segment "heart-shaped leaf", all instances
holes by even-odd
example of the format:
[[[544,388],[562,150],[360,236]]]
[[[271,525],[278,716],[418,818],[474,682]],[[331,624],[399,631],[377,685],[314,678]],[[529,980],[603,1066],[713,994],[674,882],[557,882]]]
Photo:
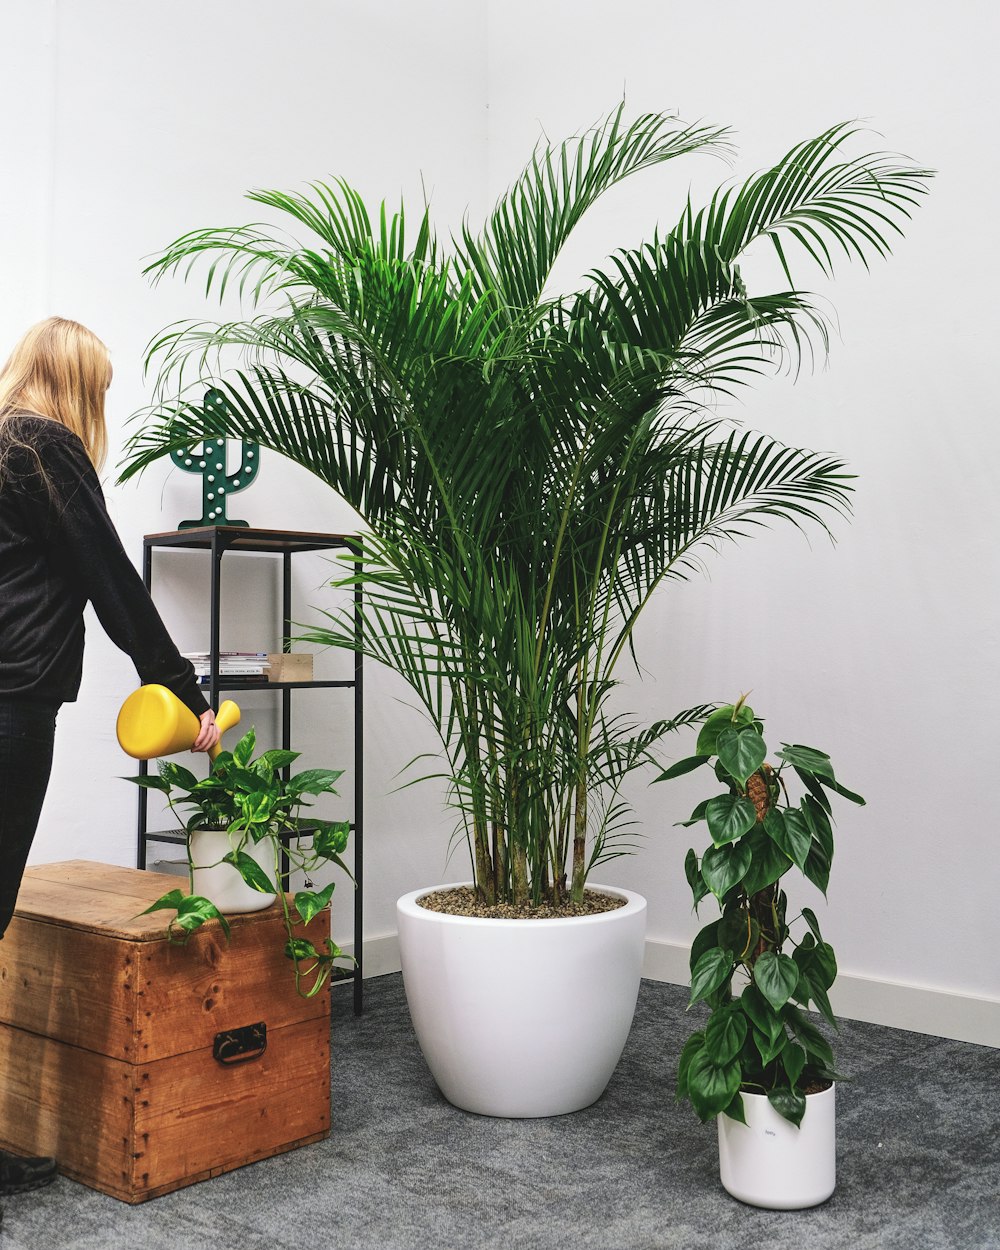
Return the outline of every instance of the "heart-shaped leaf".
[[[728,980],[732,974],[734,963],[732,952],[715,947],[703,953],[693,968],[689,1006],[700,1000],[706,999]]]
[[[706,1122],[725,1110],[731,1103],[739,1090],[742,1075],[739,1063],[735,1061],[721,1067],[713,1062],[706,1048],[702,1048],[691,1057],[687,1073],[688,1095],[692,1105],[702,1122]]]
[[[756,811],[752,802],[746,798],[738,795],[727,794],[718,796],[708,801],[706,815],[710,834],[716,846],[737,840],[751,830],[756,822]]]
[[[767,1093],[769,1102],[776,1112],[797,1127],[800,1125],[806,1109],[806,1096],[796,1090],[788,1088],[769,1089]]]
[[[763,739],[754,726],[739,729],[728,728],[720,732],[717,742],[717,749],[719,760],[730,774],[741,786],[745,784],[749,777],[760,769],[766,757],[767,749]]]
[[[334,888],[335,883],[331,882],[322,890],[318,892],[304,891],[297,892],[294,896],[294,906],[304,924],[308,925],[317,914],[329,905]]]
[[[705,1048],[717,1065],[727,1065],[739,1054],[746,1036],[748,1026],[746,1016],[739,1010],[738,1003],[734,1003],[729,1009],[715,1011],[705,1027]]]
[[[777,1011],[785,1004],[795,991],[800,975],[799,969],[792,957],[773,951],[766,951],[757,959],[753,970],[754,982],[769,1004]]]
[[[751,849],[744,841],[733,843],[710,847],[701,860],[701,875],[712,893],[721,900],[732,887],[741,881],[751,862]]]

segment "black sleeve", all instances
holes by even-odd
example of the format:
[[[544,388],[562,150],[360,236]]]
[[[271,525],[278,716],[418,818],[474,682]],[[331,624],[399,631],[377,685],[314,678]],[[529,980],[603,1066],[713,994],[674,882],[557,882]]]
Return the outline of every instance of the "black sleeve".
[[[209,706],[199,687],[191,663],[180,655],[137,571],[125,551],[109,515],[99,481],[82,443],[73,432],[52,421],[42,462],[54,488],[50,504],[49,533],[80,592],[92,603],[98,618],[111,640],[132,659],[142,684],[156,683],[166,686],[197,716],[203,714]]]

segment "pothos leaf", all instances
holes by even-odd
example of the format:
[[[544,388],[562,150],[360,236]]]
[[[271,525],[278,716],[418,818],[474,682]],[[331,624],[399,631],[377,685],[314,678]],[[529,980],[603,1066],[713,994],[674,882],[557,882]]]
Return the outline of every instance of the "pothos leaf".
[[[332,882],[319,892],[303,891],[297,892],[294,897],[294,906],[304,924],[308,925],[313,918],[329,904],[336,884]]]

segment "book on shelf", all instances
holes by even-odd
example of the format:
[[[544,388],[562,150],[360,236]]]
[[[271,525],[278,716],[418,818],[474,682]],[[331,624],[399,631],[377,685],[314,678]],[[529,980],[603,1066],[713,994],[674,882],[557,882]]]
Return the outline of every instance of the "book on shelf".
[[[217,666],[219,675],[228,677],[253,678],[259,677],[266,681],[270,664],[266,652],[244,652],[227,651],[219,653]],[[206,652],[183,653],[193,666],[197,677],[202,678],[210,676],[212,667],[210,654]]]

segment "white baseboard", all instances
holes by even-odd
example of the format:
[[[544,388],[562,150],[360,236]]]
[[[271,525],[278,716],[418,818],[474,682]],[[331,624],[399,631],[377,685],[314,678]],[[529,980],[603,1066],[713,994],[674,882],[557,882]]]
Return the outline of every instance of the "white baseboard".
[[[1000,1048],[1000,1001],[877,979],[840,974],[830,996],[833,1007],[838,1016],[956,1040]],[[689,982],[689,948],[679,944],[651,940],[646,942],[642,976],[652,980],[684,985]],[[397,934],[391,933],[367,939],[364,944],[364,976],[373,977],[401,971]],[[352,944],[344,944],[345,952],[352,953]]]
[[[397,934],[392,933],[375,937],[366,938],[363,944],[363,977],[368,978],[401,972],[401,966]],[[344,942],[339,944],[346,955],[354,955],[354,942]]]
[[[838,1016],[952,1039],[1000,1048],[1000,1001],[877,979],[840,974],[830,994],[831,1005]],[[689,950],[686,946],[660,941],[647,941],[642,975],[653,980],[682,984],[689,983]]]

